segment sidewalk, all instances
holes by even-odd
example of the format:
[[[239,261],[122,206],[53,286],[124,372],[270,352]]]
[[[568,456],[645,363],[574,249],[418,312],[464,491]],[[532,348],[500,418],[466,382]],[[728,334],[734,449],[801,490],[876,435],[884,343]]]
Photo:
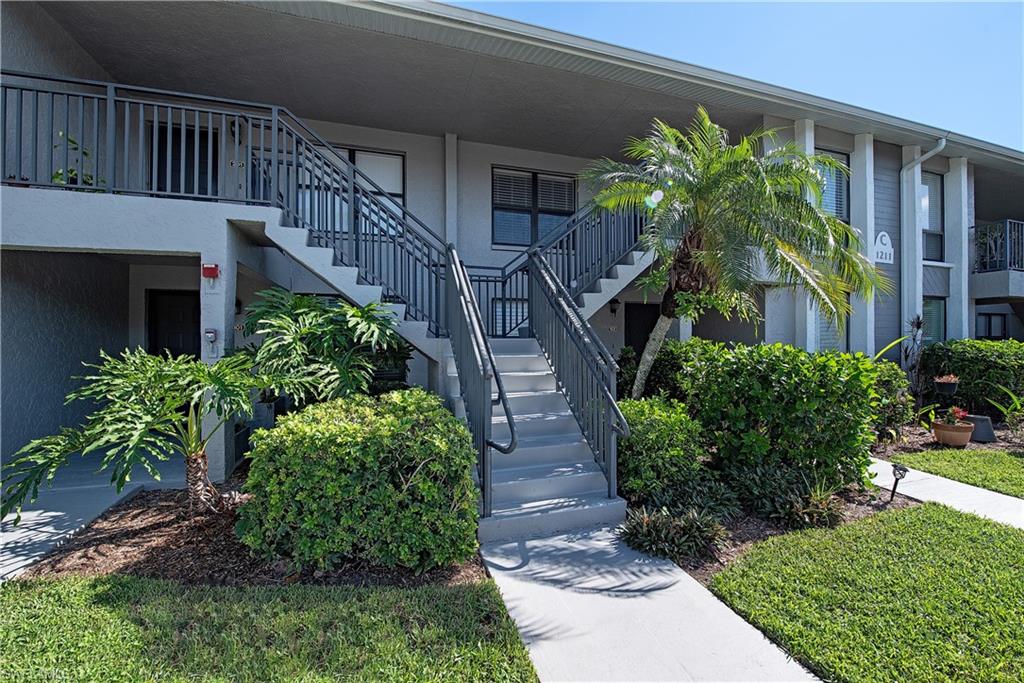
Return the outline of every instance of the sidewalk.
[[[1024,500],[916,470],[909,470],[905,478],[899,482],[897,492],[922,501],[938,502],[962,511],[975,514],[1009,525],[1024,529]],[[890,462],[873,458],[869,469],[876,484],[884,489],[891,489],[893,483],[892,466]]]
[[[807,681],[816,679],[674,563],[651,558],[625,546],[606,528],[544,538],[483,545],[481,553],[527,646],[541,681]]]

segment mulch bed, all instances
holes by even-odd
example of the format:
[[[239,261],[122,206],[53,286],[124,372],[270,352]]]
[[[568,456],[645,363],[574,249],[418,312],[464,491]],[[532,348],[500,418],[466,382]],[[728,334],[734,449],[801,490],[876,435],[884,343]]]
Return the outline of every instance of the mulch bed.
[[[473,583],[486,577],[479,556],[461,565],[429,571],[419,575],[405,569],[386,569],[354,563],[329,571],[306,570],[297,574],[284,562],[267,562],[253,556],[235,535],[235,511],[216,514],[190,515],[185,490],[145,491],[113,507],[53,551],[22,575],[26,578],[76,575],[95,576],[117,574],[170,580],[185,584],[225,585],[238,586],[303,584],[413,587],[423,585],[451,585]],[[241,479],[236,478],[223,487],[224,491],[237,490]]]
[[[889,444],[881,444],[876,448],[875,457],[889,460],[898,459],[898,454],[906,452],[919,452],[927,450],[946,449],[951,447],[937,443],[932,432],[918,426],[904,428],[902,441]],[[991,443],[983,443],[969,442],[965,448],[969,450],[997,450],[1018,452],[1024,450],[1024,444],[1013,441],[1008,430],[1003,425],[997,425],[994,429],[997,440]]]
[[[729,538],[714,558],[699,558],[693,559],[682,565],[683,569],[705,586],[709,585],[714,576],[746,553],[756,543],[771,537],[781,535],[792,531],[780,525],[752,516],[745,516],[724,524],[729,533]],[[921,503],[898,493],[890,503],[888,491],[862,491],[852,487],[837,494],[843,502],[843,507],[841,524],[853,522],[883,511],[916,506]]]

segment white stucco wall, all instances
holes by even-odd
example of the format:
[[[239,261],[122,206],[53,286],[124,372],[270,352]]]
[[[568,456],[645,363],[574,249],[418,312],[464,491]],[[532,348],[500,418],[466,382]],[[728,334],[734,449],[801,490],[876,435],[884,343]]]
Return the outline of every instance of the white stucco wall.
[[[0,23],[3,29],[3,39],[0,48],[0,59],[5,69],[52,75],[67,76],[100,80],[110,80],[110,76],[37,2],[2,2],[0,6]]]
[[[83,362],[97,362],[101,348],[114,355],[126,347],[128,339],[128,265],[99,255],[5,250],[0,253],[0,404],[1,421],[0,456],[5,459],[32,439],[54,433],[62,426],[76,426],[88,411],[88,405],[82,401],[64,405],[64,396],[78,384],[70,378],[84,374]]]

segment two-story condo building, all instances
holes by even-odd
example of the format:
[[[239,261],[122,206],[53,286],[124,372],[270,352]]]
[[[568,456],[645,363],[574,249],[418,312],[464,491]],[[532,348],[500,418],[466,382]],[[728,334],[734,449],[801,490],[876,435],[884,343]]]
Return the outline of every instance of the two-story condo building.
[[[654,116],[685,127],[699,103],[735,135],[769,126],[804,150],[828,153],[849,166],[851,174],[830,187],[829,207],[861,232],[864,251],[893,282],[895,294],[853,302],[853,314],[843,333],[819,319],[801,291],[779,286],[767,272],[758,298],[764,319],[758,326],[708,315],[694,324],[679,320],[671,335],[873,353],[905,332],[906,320],[922,314],[929,339],[1024,337],[1024,153],[896,117],[636,51],[443,5],[379,2],[17,3],[2,4],[2,190],[2,455],[81,416],[62,400],[83,363],[130,346],[192,354],[212,362],[240,343],[239,316],[258,290],[273,285],[365,302],[385,299],[401,319],[399,330],[416,349],[410,378],[444,395],[469,420],[481,451],[485,514],[524,526],[561,515],[560,525],[621,515],[613,474],[618,419],[609,357],[625,346],[642,347],[657,315],[657,301],[646,300],[633,282],[653,261],[636,243],[642,226],[632,216],[604,214],[588,206],[588,189],[576,175],[596,157],[617,156],[626,137],[646,133]],[[214,477],[227,477],[236,461],[235,435],[228,431],[209,451]],[[500,400],[492,409],[490,383]]]

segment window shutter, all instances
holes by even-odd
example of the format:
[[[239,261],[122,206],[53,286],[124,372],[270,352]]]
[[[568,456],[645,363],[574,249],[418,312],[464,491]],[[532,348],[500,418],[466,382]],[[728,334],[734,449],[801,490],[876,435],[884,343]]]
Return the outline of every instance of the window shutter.
[[[945,340],[945,299],[924,299],[922,307],[922,318],[924,322],[923,335],[923,340],[926,344]]]
[[[825,178],[825,182],[822,200],[822,207],[826,212],[848,223],[850,219],[849,206],[849,179],[842,171],[823,168],[821,170]],[[848,155],[822,150],[817,150],[818,154],[831,157],[848,166]]]
[[[520,207],[528,209],[532,206],[532,180],[530,174],[503,170],[495,170],[492,177],[493,189],[493,205]]]
[[[538,175],[538,206],[541,211],[548,210],[572,213],[575,209],[575,182],[572,178]]]

